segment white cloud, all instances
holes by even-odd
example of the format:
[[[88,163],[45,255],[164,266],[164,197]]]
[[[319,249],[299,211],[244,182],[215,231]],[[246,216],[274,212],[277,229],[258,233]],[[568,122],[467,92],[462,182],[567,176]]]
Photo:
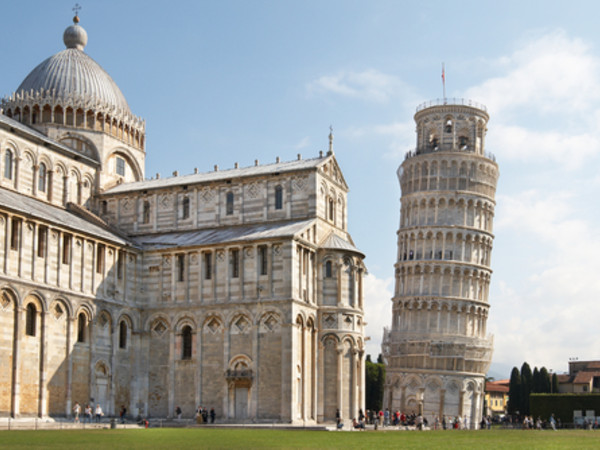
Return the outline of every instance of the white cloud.
[[[545,131],[533,130],[521,125],[512,125],[494,124],[487,136],[487,142],[493,143],[493,150],[500,158],[526,162],[534,161],[539,164],[557,163],[568,170],[578,169],[591,157],[600,153],[600,136],[587,132],[572,134],[557,130]]]
[[[365,335],[370,338],[366,343],[366,353],[371,355],[373,361],[375,361],[379,353],[381,353],[381,342],[384,327],[391,327],[391,319],[392,305],[391,301],[394,281],[392,277],[384,279],[377,278],[372,274],[368,274],[364,279],[363,289],[364,301],[365,319],[367,323]]]
[[[478,86],[472,88],[467,91],[468,96],[483,101],[496,114],[503,114],[507,111],[527,111],[534,110],[538,113],[547,113],[552,112],[580,114],[594,106],[600,97],[600,66],[598,58],[590,52],[589,46],[581,39],[571,38],[563,30],[556,30],[523,43],[521,48],[508,57],[504,56],[491,63],[500,71],[504,70],[506,74],[488,80]]]
[[[335,94],[341,96],[381,103],[389,101],[391,98],[405,95],[411,90],[399,78],[383,73],[373,69],[369,69],[361,72],[341,71],[335,74],[322,76],[316,80],[308,84],[307,89],[310,94]]]
[[[502,234],[518,235],[519,242],[527,242],[527,248],[513,248],[514,263],[522,272],[521,277],[496,280],[499,292],[492,292],[489,328],[496,336],[494,361],[512,361],[512,365],[519,365],[526,360],[532,365],[564,370],[569,357],[576,356],[587,358],[597,357],[596,341],[597,319],[600,315],[600,278],[598,274],[597,256],[600,252],[600,243],[596,238],[600,232],[598,224],[584,220],[578,216],[577,196],[568,192],[559,193],[553,192],[528,191],[512,197],[504,196],[499,198],[497,237]],[[503,273],[495,273],[496,278]]]

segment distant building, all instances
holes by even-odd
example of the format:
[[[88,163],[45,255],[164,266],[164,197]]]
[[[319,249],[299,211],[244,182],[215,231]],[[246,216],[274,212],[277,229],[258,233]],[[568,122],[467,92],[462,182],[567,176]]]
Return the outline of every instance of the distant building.
[[[45,417],[70,414],[74,404],[99,403],[107,414],[116,414],[122,404],[135,416],[170,417],[180,405],[184,416],[192,417],[198,405],[215,409],[220,421],[315,422],[334,421],[338,408],[345,420],[356,416],[365,403],[364,382],[363,255],[355,246],[348,232],[348,187],[333,152],[331,134],[328,153],[312,158],[243,167],[162,178],[145,179],[146,123],[131,113],[128,103],[113,79],[84,51],[88,36],[76,17],[63,36],[66,48],[35,67],[12,96],[3,99],[0,109],[0,415]]]
[[[600,393],[600,361],[569,361],[569,373],[565,374],[557,375],[558,379],[560,393],[576,393],[580,394],[591,393]]]
[[[489,416],[496,416],[506,414],[509,396],[509,379],[487,382],[486,381],[485,390],[485,402],[486,408],[485,414]]]
[[[445,101],[422,105],[415,114],[417,141],[416,149],[407,153],[398,171],[401,193],[400,225],[397,234],[397,257],[395,265],[395,289],[392,301],[391,329],[385,329],[382,346],[382,353],[387,364],[384,407],[425,414],[428,419],[444,416],[459,416],[465,419],[470,428],[477,427],[482,417],[485,376],[492,358],[493,340],[486,327],[489,309],[488,295],[491,278],[491,260],[496,187],[499,171],[494,156],[485,150],[485,138],[489,117],[485,107],[466,101]]]

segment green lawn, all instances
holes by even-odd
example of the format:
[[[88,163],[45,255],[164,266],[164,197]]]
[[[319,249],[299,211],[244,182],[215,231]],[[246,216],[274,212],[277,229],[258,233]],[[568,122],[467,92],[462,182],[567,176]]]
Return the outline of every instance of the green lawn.
[[[0,448],[86,449],[107,448],[111,449],[126,448],[211,448],[241,449],[260,448],[309,448],[318,449],[329,448],[352,449],[357,448],[372,449],[399,448],[430,449],[434,448],[453,449],[475,448],[480,449],[600,449],[600,432],[579,430],[541,431],[503,430],[481,431],[429,431],[327,432],[323,431],[236,429],[165,429],[47,431],[0,431]]]

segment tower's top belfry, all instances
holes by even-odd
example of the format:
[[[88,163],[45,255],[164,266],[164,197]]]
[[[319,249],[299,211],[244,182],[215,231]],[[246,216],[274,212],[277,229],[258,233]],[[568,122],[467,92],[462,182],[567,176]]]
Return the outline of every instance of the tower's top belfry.
[[[485,135],[489,118],[485,106],[461,99],[454,99],[451,104],[447,101],[438,103],[432,102],[425,103],[419,106],[414,117],[417,129],[417,139],[416,154],[427,153],[438,151],[453,151],[470,152],[485,156]]]

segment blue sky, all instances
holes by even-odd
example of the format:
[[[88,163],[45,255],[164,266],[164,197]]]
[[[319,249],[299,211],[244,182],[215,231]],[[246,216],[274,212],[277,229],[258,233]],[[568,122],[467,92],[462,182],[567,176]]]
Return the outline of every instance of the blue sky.
[[[383,325],[389,327],[400,192],[395,170],[415,142],[413,115],[418,104],[442,96],[441,63],[446,63],[447,96],[471,99],[486,105],[491,116],[486,149],[496,155],[502,174],[498,185],[488,331],[496,335],[492,374],[501,378],[524,361],[561,372],[567,369],[568,358],[600,359],[596,343],[600,313],[600,227],[598,202],[600,139],[600,54],[597,24],[600,8],[595,1],[300,1],[182,1],[178,3],[138,1],[81,1],[80,18],[89,38],[86,50],[118,83],[134,113],[147,120],[147,175],[210,171],[216,163],[222,168],[273,162],[277,156],[292,161],[299,152],[307,159],[326,149],[330,124],[334,129],[336,154],[350,188],[349,223],[354,242],[367,254],[366,309],[370,354],[378,354]],[[3,23],[0,95],[10,94],[39,62],[63,49],[62,32],[71,23],[73,1],[4,1],[0,7]]]

